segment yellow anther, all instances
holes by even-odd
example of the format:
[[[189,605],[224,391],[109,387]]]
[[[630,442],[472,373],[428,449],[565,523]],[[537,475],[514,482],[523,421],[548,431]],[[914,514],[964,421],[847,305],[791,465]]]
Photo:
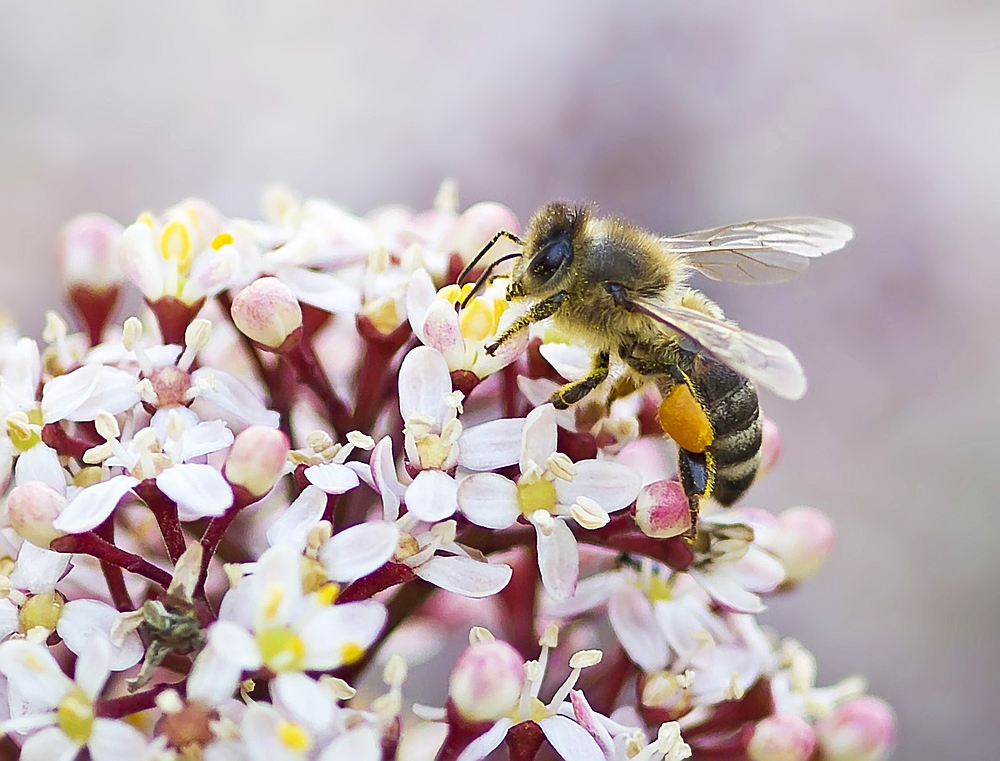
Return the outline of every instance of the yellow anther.
[[[348,642],[341,646],[341,659],[343,664],[348,665],[358,661],[364,654],[364,649],[358,642]]]
[[[493,311],[483,298],[475,298],[462,310],[459,320],[461,332],[467,338],[476,342],[483,341],[496,333],[497,321]]]
[[[59,727],[67,737],[79,745],[83,745],[89,740],[94,722],[94,715],[93,706],[91,702],[80,688],[74,688],[59,702],[56,713],[57,721]]]
[[[181,222],[175,220],[168,223],[163,229],[160,242],[161,254],[164,260],[181,262],[182,263],[190,257],[191,242],[188,230]]]
[[[655,575],[650,578],[646,594],[651,602],[664,601],[672,599],[672,586],[663,576]]]
[[[310,749],[312,745],[312,739],[302,726],[286,720],[280,720],[277,726],[277,735],[282,744],[293,751],[304,752]]]
[[[145,211],[140,214],[137,218],[136,222],[145,224],[151,228],[155,230],[156,226],[156,220],[151,212]]]
[[[211,242],[211,249],[217,250],[226,245],[232,245],[234,242],[234,237],[229,233],[219,233]]]
[[[340,585],[335,582],[329,582],[320,587],[316,594],[316,599],[319,604],[326,606],[332,605],[339,595],[341,589]]]

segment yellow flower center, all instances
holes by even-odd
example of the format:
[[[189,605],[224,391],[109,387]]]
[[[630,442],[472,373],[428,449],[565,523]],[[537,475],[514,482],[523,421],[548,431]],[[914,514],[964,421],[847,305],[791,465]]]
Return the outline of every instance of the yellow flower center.
[[[363,647],[358,642],[348,642],[341,646],[341,659],[343,664],[349,665],[359,660],[365,652]]]
[[[80,487],[87,487],[101,482],[102,476],[102,468],[99,466],[90,466],[82,469],[73,476],[73,485]]]
[[[519,508],[525,516],[529,516],[538,510],[545,510],[552,513],[556,507],[557,497],[555,488],[551,481],[544,478],[531,481],[522,478],[517,485],[517,499]]]
[[[550,713],[544,704],[536,696],[530,700],[530,718],[532,721],[539,722],[549,717]]]
[[[651,602],[663,601],[672,599],[672,585],[660,575],[654,575],[650,578],[648,588],[646,594]]]
[[[28,599],[21,608],[19,614],[19,621],[22,631],[26,632],[35,627],[42,627],[50,631],[55,630],[65,603],[65,598],[57,592],[53,592],[35,595]]]
[[[442,469],[452,453],[453,443],[444,440],[439,434],[428,434],[415,443],[419,456],[421,466],[425,469]]]
[[[484,341],[488,338],[496,335],[500,317],[509,305],[505,299],[492,299],[480,296],[473,299],[462,310],[459,316],[459,326],[464,337],[476,343]],[[454,284],[446,286],[439,291],[438,296],[447,300],[453,305],[461,304],[474,287],[474,283],[467,283],[460,287]]]
[[[90,737],[94,721],[93,705],[80,688],[75,687],[59,702],[57,709],[57,724],[67,737],[77,744],[82,745],[86,744]]]
[[[336,600],[339,595],[341,586],[335,582],[329,582],[320,587],[316,594],[316,599],[319,604],[326,606],[332,605]]]
[[[274,672],[293,671],[300,670],[305,656],[305,646],[301,638],[291,629],[284,627],[272,627],[259,631],[256,635],[256,640],[264,664]]]
[[[277,726],[277,734],[280,741],[288,748],[293,751],[302,752],[308,751],[312,745],[312,739],[302,726],[286,720],[281,720]]]

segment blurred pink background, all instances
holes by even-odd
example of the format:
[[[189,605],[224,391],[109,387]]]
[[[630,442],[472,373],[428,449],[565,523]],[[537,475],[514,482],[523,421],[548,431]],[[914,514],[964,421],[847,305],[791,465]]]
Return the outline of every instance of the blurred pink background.
[[[859,671],[897,708],[901,722],[897,759],[993,759],[1000,744],[996,707],[1000,668],[1000,508],[1000,350],[1000,258],[995,240],[999,192],[1000,6],[994,3],[926,1],[737,4],[712,0],[695,3],[366,3],[171,2],[149,7],[97,0],[87,3],[4,4],[0,18],[0,254],[9,274],[0,279],[0,302],[29,335],[39,335],[45,309],[58,304],[53,252],[60,225],[79,212],[98,209],[126,222],[145,208],[160,209],[188,195],[202,195],[231,215],[254,215],[260,188],[277,179],[360,212],[389,201],[427,207],[442,177],[458,178],[464,204],[491,198],[507,203],[523,218],[547,198],[586,199],[666,233],[779,214],[820,214],[851,222],[858,236],[847,251],[815,264],[796,283],[758,288],[700,283],[743,325],[793,346],[811,377],[810,393],[798,404],[765,398],[766,411],[782,425],[786,450],[781,464],[746,500],[773,509],[809,503],[832,513],[840,528],[838,553],[817,579],[775,604],[765,618],[815,651],[824,684]]]

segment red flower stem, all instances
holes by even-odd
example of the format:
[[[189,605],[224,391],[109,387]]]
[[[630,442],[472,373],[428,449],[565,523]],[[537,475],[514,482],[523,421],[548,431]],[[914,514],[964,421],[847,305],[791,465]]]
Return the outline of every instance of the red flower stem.
[[[483,734],[491,728],[492,722],[469,723],[462,718],[449,700],[446,705],[448,731],[444,743],[437,753],[435,761],[454,761],[465,749],[471,742]]]
[[[254,497],[239,487],[234,487],[234,504],[223,514],[210,520],[200,540],[203,550],[202,567],[198,583],[195,589],[195,596],[203,594],[209,564],[233,519],[247,506],[260,498]]]
[[[388,396],[396,382],[398,370],[391,372],[390,367],[395,356],[411,337],[411,331],[408,323],[404,323],[389,335],[381,334],[362,318],[358,319],[358,330],[365,342],[363,359],[358,368],[355,386],[358,390],[358,396],[355,407],[354,424],[359,430],[366,431],[371,427],[385,405]],[[410,340],[410,344],[415,345],[416,341]],[[342,434],[347,432],[338,430]]]
[[[168,689],[177,689],[182,692],[182,681],[173,683],[160,683],[147,690],[133,694],[114,698],[99,699],[95,702],[94,711],[97,716],[112,719],[119,719],[135,713],[153,708],[158,695]]]
[[[105,540],[93,532],[60,536],[51,542],[50,549],[57,552],[86,554],[130,572],[144,577],[166,589],[171,584],[171,574],[150,563],[143,558],[121,549]]]
[[[186,539],[179,522],[177,505],[163,494],[157,487],[153,479],[146,479],[134,488],[136,492],[149,508],[157,521],[169,557],[175,564],[186,549]]]
[[[538,651],[538,637],[534,627],[536,619],[537,589],[539,578],[536,545],[532,542],[510,561],[513,571],[510,582],[499,594],[500,600],[507,609],[509,626],[509,643],[519,651],[526,660]]]
[[[136,609],[126,586],[122,569],[101,559],[100,566],[108,587],[110,596],[118,612],[128,612]],[[114,528],[113,519],[109,517],[101,526],[97,528],[95,533],[110,544],[114,544]]]
[[[518,372],[517,367],[517,363],[510,363],[501,370],[501,381],[503,409],[505,417],[518,417],[517,402],[518,397],[517,378]]]
[[[293,348],[281,356],[282,361],[290,365],[299,381],[311,389],[319,399],[324,409],[326,418],[339,435],[343,435],[354,428],[354,419],[350,410],[334,389],[332,384],[320,365],[309,341],[303,339]]]
[[[593,709],[598,713],[610,715],[615,706],[618,697],[629,678],[639,671],[631,662],[623,651],[619,649],[609,670],[604,670],[598,675],[591,689],[584,690]]]
[[[43,426],[41,438],[44,443],[55,450],[59,455],[72,457],[82,460],[84,453],[99,442],[91,442],[83,439],[70,436],[60,423],[50,423]]]
[[[376,594],[399,584],[415,579],[416,577],[412,569],[403,563],[390,562],[375,571],[351,583],[337,598],[337,603],[341,604],[369,599]]]

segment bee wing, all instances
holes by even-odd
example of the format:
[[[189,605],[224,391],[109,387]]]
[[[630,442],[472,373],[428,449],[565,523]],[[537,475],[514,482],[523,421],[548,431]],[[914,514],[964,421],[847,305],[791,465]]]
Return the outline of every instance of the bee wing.
[[[666,306],[640,298],[629,297],[629,305],[634,309],[644,313],[673,330],[686,336],[720,361],[746,377],[756,385],[766,388],[782,398],[795,400],[802,397],[806,389],[806,381],[803,369],[791,350],[779,342],[738,328],[728,323],[717,320],[700,312],[679,306]]]
[[[784,217],[743,223],[661,238],[661,242],[667,249],[684,254],[690,265],[712,279],[744,283],[773,283],[791,279],[806,269],[810,259],[841,249],[853,236],[852,227],[837,221],[814,217]]]

